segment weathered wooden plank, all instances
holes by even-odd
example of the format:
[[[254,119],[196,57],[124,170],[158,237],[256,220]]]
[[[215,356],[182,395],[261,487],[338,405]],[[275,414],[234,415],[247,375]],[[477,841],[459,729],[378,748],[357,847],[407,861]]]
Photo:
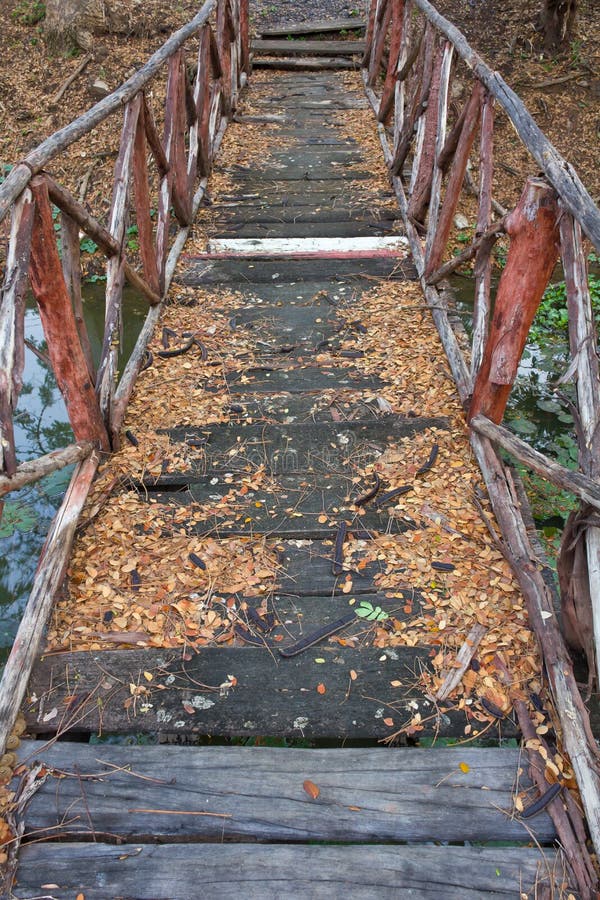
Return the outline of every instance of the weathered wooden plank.
[[[283,24],[260,31],[259,36],[262,39],[284,38],[288,35],[299,35],[322,34],[332,32],[364,30],[366,23],[364,19],[359,17],[348,17],[333,19],[313,19],[304,22]]]
[[[24,711],[31,734],[71,730],[79,732],[170,732],[178,734],[245,735],[272,735],[292,738],[381,739],[406,726],[414,736],[462,737],[466,724],[472,725],[470,739],[485,728],[487,738],[494,738],[495,731],[486,726],[490,717],[473,704],[460,711],[435,705],[416,688],[418,673],[431,667],[430,647],[355,650],[327,640],[294,657],[284,659],[275,651],[259,647],[199,648],[199,652],[149,649],[62,653],[40,659],[30,679]],[[503,736],[515,736],[515,726],[509,717],[496,726]],[[220,689],[232,676],[237,680],[234,687]],[[410,726],[418,712],[422,722]],[[326,693],[318,693],[318,684],[324,684]],[[354,682],[349,675],[352,670],[358,674]],[[149,682],[143,672],[153,675]],[[389,716],[393,725],[383,722]],[[390,684],[400,680],[400,687]]]
[[[561,863],[555,852],[528,848],[390,847],[381,846],[311,847],[276,845],[242,847],[229,844],[206,844],[191,848],[179,844],[112,847],[104,844],[34,844],[23,848],[14,897],[23,898],[48,894],[43,884],[58,883],[60,887],[52,887],[52,898],[70,900],[78,892],[83,892],[87,900],[106,900],[107,896],[135,897],[139,900],[186,900],[197,895],[200,883],[203,891],[226,900],[237,900],[241,895],[259,900],[278,900],[283,896],[295,898],[350,898],[354,900],[396,900],[400,890],[416,900],[478,900],[482,897],[496,898],[520,896],[542,891],[557,870],[560,879]]]
[[[247,239],[225,239],[213,238],[208,241],[209,253],[220,254],[237,258],[249,257],[256,258],[282,258],[303,259],[314,258],[351,259],[406,256],[407,238],[400,235],[383,237],[359,237],[339,238],[311,237],[290,239],[284,238],[263,239],[259,238]]]
[[[271,55],[275,56],[279,55],[290,56],[298,55],[307,56],[326,56],[331,57],[342,56],[350,56],[361,54],[364,50],[365,45],[363,40],[337,41],[253,40],[252,49],[255,55]]]
[[[172,471],[152,483],[164,485],[178,481],[192,481],[195,477],[219,470],[234,471],[263,466],[274,473],[306,472],[311,470],[344,473],[357,469],[376,458],[390,445],[405,437],[411,437],[429,428],[448,428],[448,420],[441,417],[412,417],[389,415],[376,423],[372,420],[337,423],[310,423],[278,425],[253,424],[169,428],[168,433],[172,440],[192,443],[196,447],[203,441],[204,457],[193,462],[188,469]],[[402,479],[402,473],[398,470],[397,478]]]
[[[337,57],[312,57],[292,58],[276,57],[270,58],[259,56],[253,58],[253,68],[262,68],[288,70],[315,70],[320,71],[324,69],[342,69],[346,70],[355,68],[355,64],[353,61]]]
[[[26,832],[41,837],[45,830],[69,821],[59,830],[61,837],[110,833],[123,841],[198,841],[251,839],[257,841],[376,841],[530,841],[529,829],[504,811],[512,810],[516,782],[520,791],[531,790],[531,782],[523,770],[520,750],[469,747],[421,750],[412,748],[326,749],[273,749],[258,747],[101,746],[62,742],[48,748],[41,742],[27,741],[21,746],[20,757],[39,760],[56,772],[35,795],[27,811]],[[546,812],[531,822],[537,842],[552,841],[555,831]],[[320,787],[320,794],[315,802],[301,787],[306,778]],[[174,815],[141,813],[141,809],[173,810]],[[185,815],[185,811],[214,812],[217,816]],[[459,767],[469,766],[466,775]]]
[[[191,285],[242,283],[246,285],[252,284],[296,282],[324,280],[341,282],[348,281],[358,284],[362,276],[378,276],[396,281],[415,277],[414,265],[411,260],[393,260],[382,258],[355,260],[291,260],[263,261],[256,265],[251,260],[207,260],[200,257],[182,254],[186,264],[185,271],[176,279],[179,283]]]
[[[367,220],[353,219],[345,221],[338,219],[325,223],[316,212],[308,222],[262,222],[257,220],[245,222],[215,223],[214,234],[216,238],[280,238],[291,239],[312,237],[316,231],[324,238],[341,238],[377,236],[384,236],[398,231],[394,220]]]
[[[210,475],[198,476],[196,481],[182,485],[180,490],[151,491],[152,500],[164,504],[163,515],[166,536],[170,533],[172,518],[174,529],[190,534],[276,534],[282,538],[301,538],[328,539],[333,537],[341,520],[347,520],[350,528],[359,532],[378,533],[398,533],[417,526],[415,521],[403,511],[403,499],[400,495],[381,508],[372,506],[356,510],[348,493],[351,488],[345,476],[305,472],[279,475],[276,492],[266,488],[248,492],[241,496],[235,494],[235,474],[233,479]],[[142,500],[148,496],[149,488],[145,486],[139,490]],[[182,515],[181,507],[189,508],[189,516]],[[326,522],[319,521],[324,515],[328,517]],[[221,498],[228,499],[221,505]]]

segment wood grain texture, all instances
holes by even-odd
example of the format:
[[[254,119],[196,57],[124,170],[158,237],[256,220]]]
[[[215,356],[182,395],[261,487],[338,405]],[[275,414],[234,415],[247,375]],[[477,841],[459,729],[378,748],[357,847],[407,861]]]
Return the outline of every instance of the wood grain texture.
[[[141,731],[186,734],[239,735],[281,735],[290,737],[383,738],[405,725],[409,726],[417,712],[423,718],[414,735],[462,736],[466,725],[472,724],[471,738],[489,722],[476,704],[460,712],[441,706],[438,714],[433,704],[416,687],[420,672],[430,666],[430,648],[352,649],[325,641],[298,656],[283,660],[276,651],[252,647],[204,648],[186,660],[180,650],[126,650],[56,654],[39,660],[29,684],[25,714],[32,733],[48,733],[72,726],[75,730],[131,733]],[[488,737],[515,735],[514,725],[509,718],[485,732]],[[235,687],[220,689],[232,674],[237,680]],[[130,685],[146,688],[132,700]],[[318,684],[326,685],[324,695],[317,691]],[[193,712],[187,712],[182,703],[188,704]],[[350,671],[358,673],[351,683]],[[153,675],[149,683],[143,672]],[[393,725],[383,722],[389,715]],[[390,683],[400,680],[400,687]]]
[[[91,833],[118,835],[122,841],[208,841],[212,840],[303,841],[448,841],[452,842],[501,840],[530,843],[529,829],[511,814],[515,785],[522,791],[531,789],[531,782],[523,772],[520,750],[464,747],[420,750],[412,748],[329,749],[325,750],[253,747],[209,747],[84,745],[61,742],[45,750],[43,742],[27,742],[20,748],[20,759],[38,759],[54,772],[33,798],[27,812],[26,833],[53,829],[62,822],[61,837],[80,835],[90,840]],[[527,823],[540,843],[552,842],[555,830],[546,812]],[[306,778],[318,786],[320,794],[315,801],[302,788]],[[144,813],[144,809],[170,810],[174,813]],[[216,813],[214,817],[187,813]]]
[[[114,896],[150,900],[187,900],[203,895],[228,900],[239,900],[240,896],[262,900],[279,900],[283,896],[293,898],[371,900],[394,900],[403,894],[419,900],[479,900],[483,897],[495,898],[514,897],[542,888],[550,873],[561,869],[555,853],[525,848],[494,848],[349,846],[343,847],[205,845],[196,846],[192,854],[188,845],[129,845],[77,844],[34,845],[23,848],[14,896],[23,899],[48,893],[43,884],[58,884],[49,895],[58,900],[71,900],[78,891],[84,893],[86,900],[104,900]]]

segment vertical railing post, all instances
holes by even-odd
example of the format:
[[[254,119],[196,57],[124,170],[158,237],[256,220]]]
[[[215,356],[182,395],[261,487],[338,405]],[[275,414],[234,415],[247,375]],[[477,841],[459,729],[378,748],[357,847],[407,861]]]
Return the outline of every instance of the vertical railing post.
[[[76,440],[88,440],[106,450],[109,446],[108,437],[80,341],[70,297],[64,278],[56,241],[47,186],[44,176],[35,176],[29,184],[36,204],[31,242],[30,277],[32,290],[40,311],[40,316],[56,381],[65,401],[70,421]]]
[[[544,179],[530,178],[515,209],[505,220],[505,228],[511,240],[507,261],[498,286],[493,317],[481,365],[475,382],[469,414],[469,419],[480,412],[498,425],[501,421],[532,322],[558,257],[558,227],[559,209],[555,191]]]

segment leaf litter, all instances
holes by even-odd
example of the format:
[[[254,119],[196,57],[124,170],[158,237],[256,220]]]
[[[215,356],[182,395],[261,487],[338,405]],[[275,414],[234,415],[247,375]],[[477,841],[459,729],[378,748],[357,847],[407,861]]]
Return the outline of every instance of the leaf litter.
[[[314,397],[313,410],[335,422],[355,417],[364,405],[397,415],[444,417],[448,427],[431,428],[362,453],[353,448],[339,467],[347,492],[314,520],[330,528],[329,544],[351,605],[352,575],[377,562],[376,588],[385,599],[396,600],[404,615],[371,615],[364,607],[360,633],[331,635],[329,644],[388,647],[430,647],[432,670],[419,674],[420,688],[433,696],[475,623],[486,628],[476,656],[449,702],[464,712],[466,737],[510,710],[509,695],[492,662],[499,652],[520,682],[540,691],[540,659],[516,580],[479,513],[494,519],[468,441],[466,423],[440,342],[417,283],[374,279],[374,286],[335,311],[343,325],[335,341],[300,359],[281,360],[275,368],[290,372],[300,364],[378,376],[384,384],[371,392],[329,389]],[[267,533],[227,535],[220,528],[251,519],[249,503],[259,506],[257,491],[275,496],[283,490],[276,476],[248,461],[235,474],[218,476],[219,490],[204,499],[177,505],[133,489],[169,473],[210,470],[204,447],[171,439],[163,430],[173,426],[210,425],[235,421],[227,378],[232,372],[251,383],[251,371],[265,362],[257,331],[232,327],[232,316],[250,300],[227,287],[198,288],[175,282],[151,347],[153,364],[140,374],[124,426],[136,437],[105,463],[84,511],[65,591],[55,606],[48,634],[48,650],[95,650],[132,646],[197,648],[237,642],[235,628],[248,626],[247,599],[266,617],[279,584],[278,538]],[[236,188],[232,165],[254,165],[269,152],[266,145],[248,140],[248,125],[228,128],[220,165],[209,186],[213,203]],[[399,534],[387,526],[363,536],[359,522],[375,502],[368,494],[374,484],[380,485],[381,510],[388,519],[411,524]],[[357,142],[375,156],[377,140],[368,113],[357,110],[342,120]],[[163,328],[198,340],[185,354],[161,358]],[[214,219],[207,205],[196,228],[192,252],[201,252]],[[360,188],[386,193],[384,170],[373,166],[373,177]],[[415,734],[424,728],[418,711],[402,729]],[[190,533],[195,523],[215,523],[205,534]],[[268,415],[247,413],[244,422],[269,422]],[[335,549],[336,530],[346,522],[347,534]],[[314,472],[305,490],[314,490]]]

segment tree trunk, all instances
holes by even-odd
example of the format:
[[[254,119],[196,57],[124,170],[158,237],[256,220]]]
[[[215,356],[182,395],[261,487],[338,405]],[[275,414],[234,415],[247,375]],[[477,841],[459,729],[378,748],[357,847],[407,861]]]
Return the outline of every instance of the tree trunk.
[[[551,51],[564,47],[571,41],[574,29],[579,0],[543,0],[541,12],[541,25],[544,35],[544,43],[546,50]]]
[[[130,0],[126,3],[112,2],[108,0],[47,0],[45,26],[47,40],[50,46],[58,50],[67,47],[77,46],[89,51],[93,46],[92,34],[98,32],[131,33],[134,29],[133,25],[135,17],[139,28],[146,24],[141,0]]]

